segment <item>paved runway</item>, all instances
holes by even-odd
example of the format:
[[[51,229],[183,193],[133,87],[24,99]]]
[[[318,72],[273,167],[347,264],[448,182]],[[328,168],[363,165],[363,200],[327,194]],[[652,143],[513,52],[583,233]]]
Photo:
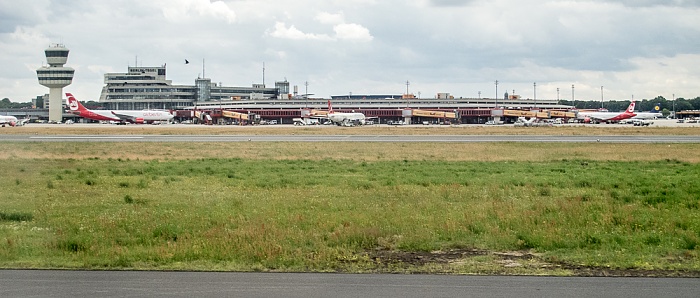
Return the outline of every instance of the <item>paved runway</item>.
[[[120,135],[0,135],[0,141],[81,142],[244,142],[248,141],[263,142],[432,142],[558,142],[570,143],[575,142],[635,143],[700,143],[700,136],[647,135],[638,135],[634,136],[624,135],[590,136],[564,136],[542,135],[252,135]]]
[[[186,272],[102,271],[0,270],[0,296],[5,297],[219,297],[696,297],[700,291],[700,280],[687,278],[602,278],[566,277],[467,276],[429,275],[403,275],[288,273]]]

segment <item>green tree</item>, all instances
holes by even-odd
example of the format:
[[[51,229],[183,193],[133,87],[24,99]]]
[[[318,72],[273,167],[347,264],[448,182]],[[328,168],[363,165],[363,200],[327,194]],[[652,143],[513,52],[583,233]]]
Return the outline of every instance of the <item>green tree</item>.
[[[671,112],[670,113],[669,109],[665,108],[663,108],[661,112],[663,117],[667,117],[669,116]]]

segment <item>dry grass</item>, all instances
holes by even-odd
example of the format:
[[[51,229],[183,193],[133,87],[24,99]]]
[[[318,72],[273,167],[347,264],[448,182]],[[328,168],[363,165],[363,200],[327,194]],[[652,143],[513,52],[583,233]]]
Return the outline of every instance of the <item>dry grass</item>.
[[[208,158],[233,158],[273,160],[286,159],[292,160],[299,159],[317,160],[336,159],[344,159],[362,161],[409,160],[482,161],[540,161],[585,159],[592,160],[649,161],[672,159],[695,163],[700,162],[700,144],[620,144],[598,143],[460,143],[354,143],[320,142],[316,143],[302,142],[264,142],[146,143],[57,142],[35,143],[22,142],[20,143],[4,143],[0,155],[0,159],[66,159],[105,158],[137,160],[174,160]]]
[[[0,130],[0,134],[30,134],[53,135],[78,134],[103,135],[105,134],[130,135],[156,134],[161,135],[286,135],[292,134],[307,135],[487,135],[491,134],[504,135],[700,135],[700,127],[643,127],[608,125],[573,125],[550,127],[481,126],[477,125],[447,126],[377,126],[355,127],[318,126],[310,127],[274,126],[215,126],[193,125],[129,125],[125,126],[109,125],[75,125],[69,126],[30,125],[26,126]]]

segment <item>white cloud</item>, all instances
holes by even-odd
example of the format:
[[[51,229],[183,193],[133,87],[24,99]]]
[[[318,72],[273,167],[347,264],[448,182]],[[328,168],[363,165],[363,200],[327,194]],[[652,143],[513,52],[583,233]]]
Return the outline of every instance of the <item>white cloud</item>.
[[[273,37],[285,39],[300,40],[330,40],[330,37],[326,35],[320,34],[305,33],[296,28],[293,24],[287,27],[285,23],[281,22],[276,22],[275,26],[273,31],[269,32],[268,34]]]
[[[324,25],[333,25],[332,30],[336,33],[332,36],[325,34],[305,33],[297,28],[293,25],[287,27],[285,23],[277,21],[273,30],[268,30],[268,35],[278,38],[298,40],[317,40],[336,41],[340,40],[364,42],[372,41],[374,37],[370,33],[369,29],[359,24],[345,22],[345,17],[343,13],[337,13],[319,12],[314,19],[318,22]]]
[[[363,42],[367,42],[372,41],[373,37],[370,33],[368,29],[360,25],[356,24],[339,24],[333,27],[336,34],[336,39],[346,40],[350,40]]]
[[[222,1],[198,0],[160,0],[158,1],[154,1],[155,4],[162,8],[163,14],[167,19],[173,22],[178,22],[184,19],[188,19],[194,17],[211,17],[224,20],[229,23],[233,23],[236,19],[236,13],[228,7],[226,3]]]
[[[345,23],[344,15],[341,13],[334,14],[325,12],[321,12],[316,15],[315,19],[318,21],[323,24],[330,24],[332,25]]]

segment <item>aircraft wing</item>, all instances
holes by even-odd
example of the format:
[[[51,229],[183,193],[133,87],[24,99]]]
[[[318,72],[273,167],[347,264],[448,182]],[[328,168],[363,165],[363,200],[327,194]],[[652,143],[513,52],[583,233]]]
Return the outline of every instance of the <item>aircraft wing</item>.
[[[120,119],[120,120],[135,123],[136,121],[136,117],[129,115],[124,114],[116,113],[113,111],[112,110],[112,114]]]

